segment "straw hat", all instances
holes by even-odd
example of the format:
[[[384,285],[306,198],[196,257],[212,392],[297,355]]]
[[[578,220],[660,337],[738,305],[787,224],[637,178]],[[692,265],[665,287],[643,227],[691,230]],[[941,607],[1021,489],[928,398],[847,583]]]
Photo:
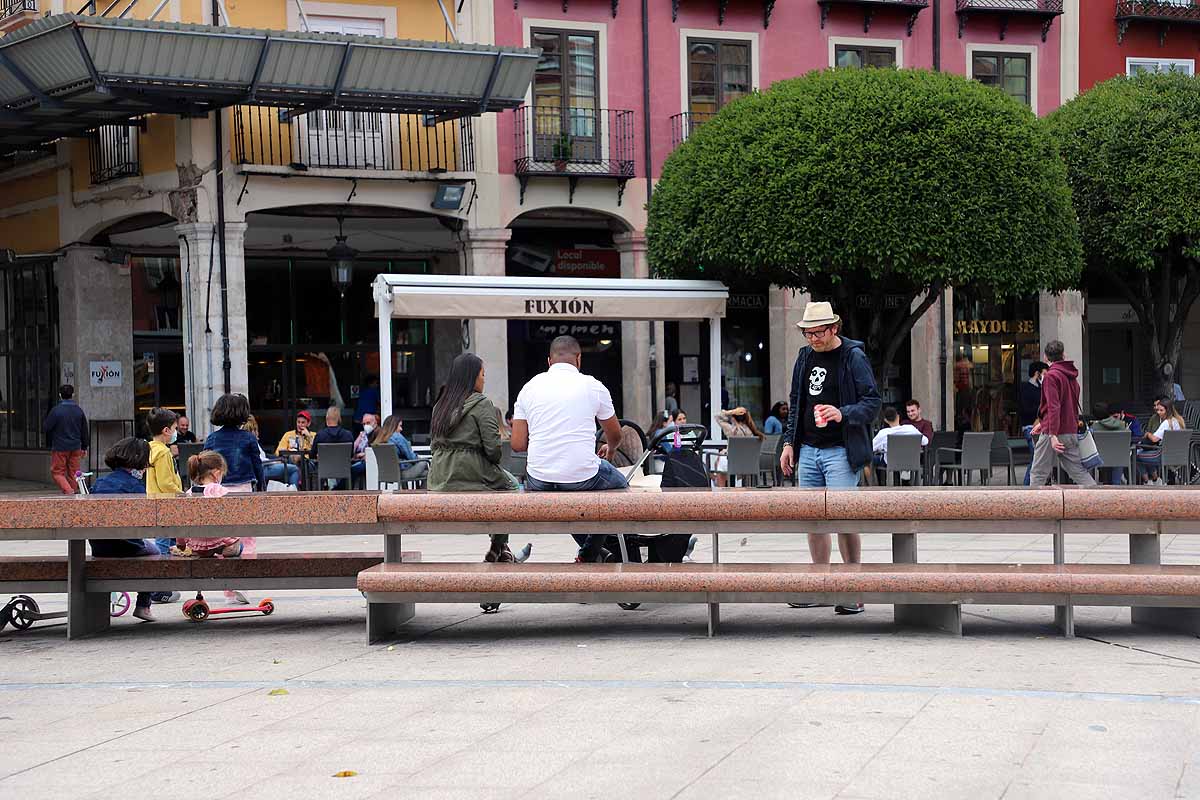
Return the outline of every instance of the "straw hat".
[[[803,330],[841,323],[841,318],[833,312],[831,304],[827,302],[809,302],[805,308],[802,320],[797,323],[797,327]]]

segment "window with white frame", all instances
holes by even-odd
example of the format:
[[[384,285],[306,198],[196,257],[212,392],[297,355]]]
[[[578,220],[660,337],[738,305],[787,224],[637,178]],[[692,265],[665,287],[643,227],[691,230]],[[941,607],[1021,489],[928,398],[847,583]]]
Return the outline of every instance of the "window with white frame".
[[[1030,54],[1002,52],[973,52],[971,59],[971,77],[987,85],[993,86],[1028,106],[1031,105],[1031,90],[1032,84],[1031,59]]]
[[[856,44],[838,44],[835,48],[835,61],[834,66],[855,68],[868,67],[893,68],[897,66],[897,51],[896,47],[880,46],[872,46]]]
[[[1176,72],[1191,76],[1194,75],[1194,60],[1186,59],[1134,58],[1127,58],[1127,76],[1134,76],[1146,73],[1155,73]]]

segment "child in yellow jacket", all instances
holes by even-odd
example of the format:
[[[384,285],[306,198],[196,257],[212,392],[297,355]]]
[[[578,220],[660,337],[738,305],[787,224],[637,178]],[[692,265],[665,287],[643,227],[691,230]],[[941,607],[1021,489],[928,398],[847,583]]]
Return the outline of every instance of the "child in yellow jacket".
[[[145,472],[146,490],[149,496],[175,495],[182,492],[182,484],[176,468],[174,457],[171,448],[177,437],[177,414],[169,409],[155,408],[150,411],[147,419],[148,427],[151,434],[149,463]],[[161,554],[169,555],[170,549],[175,543],[174,538],[157,538],[155,542]],[[155,602],[169,602],[174,599],[178,599],[178,593],[170,592],[155,592],[150,595]]]

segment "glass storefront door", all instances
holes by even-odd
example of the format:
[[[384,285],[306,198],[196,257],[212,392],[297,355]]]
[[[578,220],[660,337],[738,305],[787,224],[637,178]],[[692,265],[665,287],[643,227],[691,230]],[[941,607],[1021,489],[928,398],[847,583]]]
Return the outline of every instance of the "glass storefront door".
[[[1017,398],[1020,383],[1026,379],[1029,364],[1040,359],[1037,298],[1010,299],[1001,301],[956,289],[953,302],[954,312],[953,367],[956,429],[971,431],[1004,431],[1011,437],[1021,436],[1017,413]]]

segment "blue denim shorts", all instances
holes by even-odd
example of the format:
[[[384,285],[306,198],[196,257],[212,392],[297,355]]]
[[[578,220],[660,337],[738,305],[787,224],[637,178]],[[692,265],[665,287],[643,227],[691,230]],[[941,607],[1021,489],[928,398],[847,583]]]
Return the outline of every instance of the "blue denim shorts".
[[[861,471],[852,470],[849,464],[845,447],[818,448],[807,445],[802,445],[799,456],[798,467],[799,487],[804,488],[821,488],[844,489],[856,488],[860,481]]]

